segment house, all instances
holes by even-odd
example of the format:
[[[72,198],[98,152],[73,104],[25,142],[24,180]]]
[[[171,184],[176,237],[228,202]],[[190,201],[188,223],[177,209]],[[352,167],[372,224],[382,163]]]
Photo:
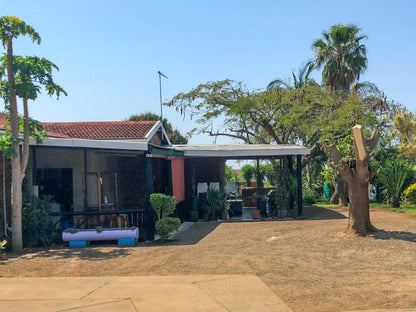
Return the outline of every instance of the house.
[[[310,153],[309,149],[292,145],[176,145],[172,146],[160,121],[117,121],[113,122],[47,122],[42,124],[48,135],[39,146],[32,140],[30,144],[30,152],[25,184],[36,193],[40,195],[51,195],[57,204],[54,209],[56,214],[62,216],[66,226],[84,226],[93,227],[104,224],[114,227],[129,225],[136,225],[141,227],[141,239],[152,239],[154,234],[154,214],[148,200],[151,193],[163,193],[173,195],[177,198],[177,214],[183,219],[188,219],[192,208],[192,197],[197,195],[197,186],[201,183],[215,183],[221,191],[225,191],[225,160],[230,159],[256,159],[298,156]],[[10,171],[8,161],[3,156],[1,179],[3,198],[0,202],[0,209],[5,213],[7,224],[11,223],[10,194]],[[0,115],[0,126],[5,125],[4,117]],[[300,161],[298,161],[298,181],[300,178]],[[296,211],[301,214],[301,207]]]

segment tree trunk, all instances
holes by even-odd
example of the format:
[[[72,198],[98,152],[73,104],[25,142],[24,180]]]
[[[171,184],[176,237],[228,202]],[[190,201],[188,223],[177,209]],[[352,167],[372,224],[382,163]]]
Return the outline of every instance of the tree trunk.
[[[357,176],[354,176],[349,186],[350,200],[349,216],[349,220],[348,225],[346,231],[347,234],[354,234],[365,235],[375,231],[375,229],[371,223],[370,219],[369,206],[369,191],[368,193],[369,182],[358,181]]]
[[[349,188],[349,196],[350,200],[349,211],[349,221],[346,231],[347,235],[352,233],[362,235],[373,232],[376,230],[372,225],[370,221],[369,196],[369,183],[374,173],[370,172],[368,166],[372,152],[376,146],[380,137],[380,133],[375,129],[370,138],[364,140],[362,126],[358,125],[353,127],[353,131],[355,158],[355,162],[345,162],[342,158],[340,153],[334,144],[328,146],[334,166],[348,184]]]
[[[14,251],[18,251],[22,250],[22,220],[21,216],[22,202],[22,183],[21,172],[20,153],[18,140],[19,138],[19,125],[16,94],[14,87],[15,79],[14,81],[13,62],[13,53],[12,40],[11,38],[7,45],[7,66],[9,89],[9,99],[10,121],[10,127],[12,139],[12,143],[11,146],[14,152],[14,154],[11,160],[12,188],[11,192],[12,196],[12,246]]]
[[[306,165],[307,179],[307,186],[310,191],[312,188],[312,170],[310,162],[309,161]]]
[[[400,206],[400,197],[398,196],[392,196],[394,197],[390,198],[390,207],[393,208],[399,208]]]
[[[346,181],[344,180],[340,174],[337,174],[335,178],[333,183],[334,187],[334,192],[330,200],[330,203],[333,204],[340,206],[348,206],[348,185]]]

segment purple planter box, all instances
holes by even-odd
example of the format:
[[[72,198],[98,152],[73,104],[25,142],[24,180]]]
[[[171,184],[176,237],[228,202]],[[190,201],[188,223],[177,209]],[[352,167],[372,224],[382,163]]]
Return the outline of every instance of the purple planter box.
[[[139,228],[134,228],[132,229],[105,229],[104,228],[102,232],[98,232],[94,229],[88,230],[79,230],[74,233],[67,231],[63,231],[62,236],[63,241],[94,241],[107,240],[130,239],[138,239],[139,235]]]

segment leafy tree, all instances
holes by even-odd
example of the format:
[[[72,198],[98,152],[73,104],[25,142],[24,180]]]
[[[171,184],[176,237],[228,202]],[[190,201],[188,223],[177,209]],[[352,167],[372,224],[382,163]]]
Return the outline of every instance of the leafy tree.
[[[3,45],[6,49],[7,53],[5,58],[2,58],[2,76],[7,72],[7,83],[3,81],[1,91],[6,104],[6,111],[9,112],[8,119],[10,127],[10,135],[3,138],[8,140],[8,142],[3,142],[2,147],[10,146],[10,150],[13,157],[11,162],[12,168],[12,191],[13,195],[12,204],[12,229],[13,233],[12,240],[14,250],[18,251],[22,249],[22,183],[24,178],[29,156],[29,138],[30,134],[37,130],[41,130],[34,121],[29,118],[28,105],[28,100],[35,100],[42,87],[45,88],[49,95],[66,93],[59,85],[55,84],[52,78],[52,70],[57,69],[56,65],[46,59],[42,59],[35,57],[22,57],[13,55],[13,39],[22,36],[29,36],[32,42],[40,43],[40,36],[32,27],[16,17],[10,16],[4,16],[0,18],[0,35]],[[23,99],[23,121],[21,124],[17,106],[17,96]],[[23,139],[19,139],[20,128],[23,127]],[[22,150],[20,153],[19,146],[22,141]]]
[[[188,142],[188,138],[180,133],[177,129],[173,129],[172,123],[168,122],[166,118],[163,118],[162,123],[172,144],[187,144]],[[145,113],[136,115],[131,115],[128,120],[131,121],[156,121],[160,120],[160,116],[156,114],[149,112]]]
[[[15,78],[13,64],[13,39],[22,36],[28,36],[33,42],[40,43],[40,36],[32,27],[16,17],[12,16],[4,16],[0,18],[0,38],[4,47],[7,52],[7,71],[8,93],[6,97],[7,103],[7,107],[10,113],[10,141],[14,156],[11,161],[12,189],[13,196],[12,203],[12,232],[13,230],[12,242],[14,250],[18,251],[22,249],[22,183],[25,173],[27,163],[21,161],[19,149],[19,122],[15,84]],[[24,141],[30,138],[24,137]],[[29,152],[23,150],[23,154]],[[24,143],[24,146],[29,145]]]
[[[316,67],[315,61],[308,61],[303,65],[299,68],[297,76],[293,70],[292,71],[293,85],[291,85],[284,80],[280,78],[275,79],[268,84],[267,89],[280,88],[282,87],[288,89],[292,88],[297,89],[307,85],[318,85],[314,80],[310,78],[310,75]]]
[[[412,159],[416,159],[416,118],[414,114],[406,110],[404,110],[397,114],[394,119],[394,133],[399,139],[399,150]]]
[[[323,66],[322,79],[326,86],[333,90],[338,90],[349,91],[354,82],[359,80],[361,74],[367,67],[366,47],[361,42],[368,37],[358,33],[362,30],[353,24],[346,25],[338,24],[331,26],[330,31],[324,31],[322,34],[323,38],[315,40],[312,45],[316,56],[316,63],[318,68]]]

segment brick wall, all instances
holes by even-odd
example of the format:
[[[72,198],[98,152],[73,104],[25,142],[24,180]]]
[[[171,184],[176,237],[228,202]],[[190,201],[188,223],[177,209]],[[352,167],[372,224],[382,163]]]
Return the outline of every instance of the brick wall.
[[[133,207],[143,208],[146,206],[145,189],[145,181],[144,160],[144,156],[139,156],[135,157],[121,157],[119,160],[119,168],[120,168],[118,177],[119,193],[120,194],[119,203],[120,208],[124,208]]]

